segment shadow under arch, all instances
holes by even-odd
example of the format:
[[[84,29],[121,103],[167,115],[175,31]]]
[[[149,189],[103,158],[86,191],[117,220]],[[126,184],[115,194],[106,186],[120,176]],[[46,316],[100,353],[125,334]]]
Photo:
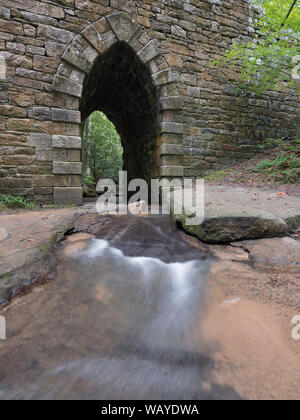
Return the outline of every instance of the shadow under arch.
[[[160,134],[159,113],[159,100],[156,87],[153,83],[150,71],[146,65],[142,63],[136,53],[126,42],[122,41],[114,44],[96,59],[90,71],[85,80],[80,105],[80,109],[83,122],[93,111],[103,111],[115,125],[121,137],[124,153],[124,170],[128,170],[128,179],[141,178],[149,181],[153,175],[154,169],[156,165],[154,153],[157,140]]]

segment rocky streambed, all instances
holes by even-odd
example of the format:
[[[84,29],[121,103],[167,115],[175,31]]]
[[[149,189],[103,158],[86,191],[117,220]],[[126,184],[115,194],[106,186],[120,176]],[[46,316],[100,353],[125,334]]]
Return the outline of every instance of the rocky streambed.
[[[0,215],[0,316],[6,317],[7,339],[0,342],[0,399],[6,399],[137,399],[141,398],[166,399],[300,399],[300,342],[292,332],[295,327],[292,321],[300,312],[300,242],[297,235],[299,206],[296,198],[268,191],[263,192],[235,190],[235,196],[218,189],[207,191],[204,227],[188,236],[182,229],[183,223],[175,225],[170,216],[97,215],[94,204],[65,209],[55,209],[6,215]],[[220,237],[216,240],[208,226],[214,226]],[[232,214],[229,209],[233,202],[236,214]],[[257,214],[253,219],[251,201]],[[262,221],[267,213],[268,225]],[[279,230],[273,229],[278,221]]]
[[[185,233],[176,227],[169,216],[115,216],[95,214],[92,205],[79,211],[74,209],[56,210],[61,222],[52,254],[55,277],[52,281],[37,285],[28,293],[20,296],[0,312],[7,322],[7,340],[0,342],[0,398],[5,399],[152,399],[251,399],[300,398],[300,343],[292,338],[292,318],[300,312],[300,241],[289,237],[239,242],[228,245],[208,245]],[[45,225],[53,214],[35,213],[31,232],[41,236],[31,236],[24,249],[45,242]]]

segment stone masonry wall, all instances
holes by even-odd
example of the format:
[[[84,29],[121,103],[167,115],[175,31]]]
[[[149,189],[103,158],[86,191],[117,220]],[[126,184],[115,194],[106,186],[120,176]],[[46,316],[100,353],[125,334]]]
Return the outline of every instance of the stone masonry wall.
[[[0,73],[0,193],[12,193],[30,196],[41,202],[82,202],[81,176],[80,101],[84,87],[84,82],[96,59],[114,44],[121,41],[127,42],[150,72],[158,94],[158,108],[161,130],[156,144],[153,175],[162,177],[197,176],[204,170],[221,168],[251,158],[257,151],[257,144],[265,137],[292,137],[299,133],[299,104],[293,91],[272,92],[259,98],[236,90],[237,74],[231,70],[216,70],[210,66],[211,61],[223,54],[234,38],[253,36],[248,0],[156,0],[136,1],[114,0],[0,0],[0,64],[6,61],[6,74]]]

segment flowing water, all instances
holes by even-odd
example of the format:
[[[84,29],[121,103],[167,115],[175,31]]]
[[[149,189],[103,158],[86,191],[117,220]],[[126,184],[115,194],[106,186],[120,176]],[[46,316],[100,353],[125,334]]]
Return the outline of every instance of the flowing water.
[[[97,237],[85,234],[71,236],[55,249],[58,263],[56,280],[33,291],[15,302],[6,312],[9,339],[0,348],[0,399],[177,399],[232,398],[239,397],[232,388],[212,384],[208,389],[213,362],[201,339],[200,328],[201,314],[205,305],[205,286],[210,257],[204,248],[192,246],[183,240],[182,235],[167,217],[140,218],[127,216],[101,219],[94,229]]]
[[[54,251],[57,271],[55,280],[34,288],[27,294],[18,298],[0,314],[5,316],[7,327],[7,340],[0,342],[0,399],[93,399],[97,400],[156,399],[299,399],[300,379],[300,344],[291,337],[291,320],[298,311],[299,293],[299,269],[297,264],[254,264],[244,250],[234,247],[216,246],[210,247],[180,231],[167,216],[138,217],[130,216],[100,216],[92,212],[83,214],[76,222],[74,232],[58,245]]]

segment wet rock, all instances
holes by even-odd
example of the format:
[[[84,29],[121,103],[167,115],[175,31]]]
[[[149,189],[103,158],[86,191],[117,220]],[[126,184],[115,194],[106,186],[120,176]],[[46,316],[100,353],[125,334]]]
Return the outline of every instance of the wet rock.
[[[294,239],[290,237],[281,238],[265,239],[253,241],[245,241],[235,244],[245,247],[249,250],[252,260],[259,263],[269,264],[281,266],[294,265],[300,267],[300,241]]]
[[[66,241],[69,242],[74,243],[83,241],[94,238],[95,236],[91,234],[87,233],[77,233],[67,237]]]
[[[250,257],[248,252],[247,252],[241,247],[218,246],[217,246],[210,246],[210,250],[213,254],[215,256],[220,259],[224,260],[235,261],[248,262]]]
[[[64,255],[66,255],[68,257],[72,257],[81,251],[83,251],[86,247],[87,244],[84,242],[78,241],[80,242],[76,242],[71,245],[67,246],[64,250]]]
[[[185,231],[196,236],[201,240],[208,243],[227,243],[247,239],[255,239],[286,236],[290,232],[297,232],[300,228],[300,198],[286,195],[280,195],[277,191],[261,189],[249,189],[237,187],[225,186],[224,187],[207,185],[205,189],[204,212],[204,220],[191,226],[188,225],[188,219],[195,216],[195,209],[184,204],[184,208],[182,214],[174,214],[174,203],[172,206],[172,215],[175,222],[182,226]],[[195,190],[190,190],[190,194],[195,193]]]
[[[70,208],[66,209],[50,210],[44,211],[24,212],[8,215],[6,214],[0,215],[0,307],[6,305],[16,296],[21,293],[34,284],[38,284],[50,279],[55,275],[56,265],[50,254],[51,249],[55,243],[64,237],[65,232],[71,228],[79,212],[78,208]]]

